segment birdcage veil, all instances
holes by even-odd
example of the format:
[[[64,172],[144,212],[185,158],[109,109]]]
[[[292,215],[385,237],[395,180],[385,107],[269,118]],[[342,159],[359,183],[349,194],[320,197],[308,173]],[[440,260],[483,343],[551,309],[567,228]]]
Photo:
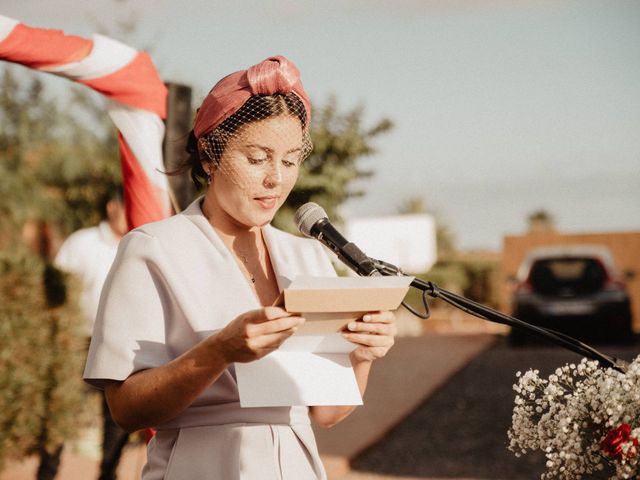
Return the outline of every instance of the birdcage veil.
[[[298,69],[284,57],[272,57],[244,71],[236,72],[226,77],[216,84],[204,101],[197,114],[194,126],[194,134],[200,159],[203,164],[203,174],[208,183],[217,175],[225,175],[241,187],[252,187],[251,182],[259,182],[270,176],[276,181],[290,180],[293,175],[297,178],[298,168],[313,148],[309,133],[310,109],[309,101],[300,81]]]

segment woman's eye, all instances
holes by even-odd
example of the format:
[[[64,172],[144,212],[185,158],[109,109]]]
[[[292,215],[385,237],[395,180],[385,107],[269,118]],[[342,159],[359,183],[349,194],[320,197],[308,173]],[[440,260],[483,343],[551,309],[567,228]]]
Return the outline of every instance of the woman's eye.
[[[249,163],[253,165],[260,164],[267,160],[267,158],[265,157],[258,157],[260,158],[252,157],[247,157]]]
[[[292,167],[299,166],[300,162],[300,155],[298,154],[290,154],[288,155],[282,159],[282,164],[286,167]]]

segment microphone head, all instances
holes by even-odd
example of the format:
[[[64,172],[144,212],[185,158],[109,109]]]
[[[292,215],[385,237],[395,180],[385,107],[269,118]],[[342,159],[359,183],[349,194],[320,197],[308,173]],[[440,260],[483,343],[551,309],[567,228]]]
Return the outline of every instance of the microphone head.
[[[294,220],[297,227],[306,237],[313,237],[311,234],[311,230],[318,221],[324,218],[328,218],[324,209],[314,202],[308,202],[300,207],[295,213]]]

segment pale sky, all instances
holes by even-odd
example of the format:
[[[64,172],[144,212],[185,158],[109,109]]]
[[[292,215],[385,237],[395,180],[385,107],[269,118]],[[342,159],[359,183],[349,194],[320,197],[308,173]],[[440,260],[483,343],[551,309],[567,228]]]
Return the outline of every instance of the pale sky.
[[[454,231],[460,248],[500,248],[504,234],[525,232],[527,214],[542,207],[554,215],[560,230],[571,232],[640,230],[640,2],[636,0],[324,0],[202,1],[137,0],[125,11],[138,16],[138,33],[128,43],[142,49],[151,46],[154,59],[164,79],[190,84],[200,97],[223,75],[258,62],[271,55],[282,54],[293,60],[301,70],[304,84],[315,104],[323,104],[334,93],[342,110],[363,104],[369,124],[385,116],[394,121],[395,129],[375,142],[380,152],[361,163],[376,172],[375,178],[361,183],[368,195],[345,206],[344,216],[391,215],[407,197],[420,196]],[[95,31],[96,19],[109,24],[117,17],[118,2],[103,0],[0,0],[0,13],[34,26],[61,28],[72,34],[89,35]]]

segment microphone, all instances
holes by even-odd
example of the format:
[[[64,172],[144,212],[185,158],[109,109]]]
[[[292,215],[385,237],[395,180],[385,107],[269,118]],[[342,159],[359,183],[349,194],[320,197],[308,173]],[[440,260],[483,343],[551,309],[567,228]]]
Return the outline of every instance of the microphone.
[[[298,228],[305,236],[317,239],[335,253],[341,261],[361,276],[376,276],[380,275],[372,260],[367,256],[354,244],[345,239],[335,227],[330,223],[326,213],[322,207],[312,202],[308,202],[299,208],[295,213],[294,220]]]

